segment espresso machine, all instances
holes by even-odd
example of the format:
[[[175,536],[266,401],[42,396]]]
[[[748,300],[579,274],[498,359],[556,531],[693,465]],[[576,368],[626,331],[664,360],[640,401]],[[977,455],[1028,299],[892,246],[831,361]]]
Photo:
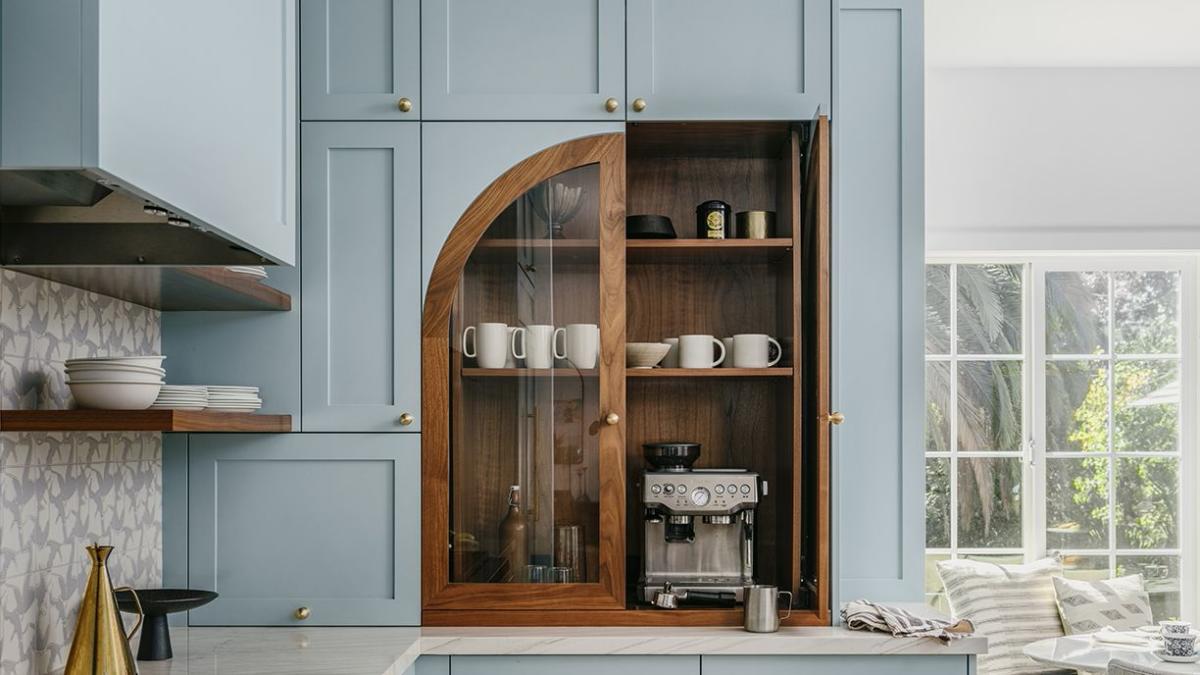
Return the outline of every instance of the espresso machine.
[[[693,469],[693,465],[700,455],[700,445],[695,443],[657,443],[643,446],[646,459],[652,468],[644,472],[641,486],[644,520],[643,568],[637,591],[642,601],[666,608],[684,604],[729,604],[741,602],[744,588],[755,583],[755,515],[760,496],[766,496],[767,485],[757,474],[743,469]]]

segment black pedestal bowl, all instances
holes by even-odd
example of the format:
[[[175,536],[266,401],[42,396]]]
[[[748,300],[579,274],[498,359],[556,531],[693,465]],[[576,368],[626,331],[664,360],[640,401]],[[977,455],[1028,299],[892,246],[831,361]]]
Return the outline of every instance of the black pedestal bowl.
[[[215,592],[183,589],[136,589],[137,598],[140,602],[144,618],[140,633],[141,637],[137,657],[138,661],[158,661],[172,658],[172,652],[167,618],[168,614],[191,610],[209,603],[219,595]],[[130,591],[117,591],[116,596],[119,608],[124,612],[136,613],[138,608]]]

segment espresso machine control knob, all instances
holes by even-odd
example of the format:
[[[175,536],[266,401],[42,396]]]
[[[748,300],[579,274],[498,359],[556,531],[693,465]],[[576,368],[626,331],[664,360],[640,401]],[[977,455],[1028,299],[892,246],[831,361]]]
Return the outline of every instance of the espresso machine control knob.
[[[698,487],[691,491],[691,501],[696,505],[702,507],[707,505],[710,500],[710,492],[706,488]]]

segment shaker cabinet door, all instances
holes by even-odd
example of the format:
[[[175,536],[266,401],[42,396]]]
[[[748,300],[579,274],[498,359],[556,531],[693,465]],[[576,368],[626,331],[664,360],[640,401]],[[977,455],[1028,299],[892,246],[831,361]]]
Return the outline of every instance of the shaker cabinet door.
[[[302,127],[302,431],[419,431],[420,390],[420,124],[313,122]]]
[[[301,119],[308,120],[417,120],[420,114],[420,0],[301,0],[300,14],[301,90]]]
[[[846,421],[833,432],[835,540],[838,580],[833,606],[860,597],[917,602],[923,598],[924,522],[924,425],[923,298],[924,289],[922,25],[921,0],[842,0],[839,5],[838,94],[834,101],[834,230],[833,408],[843,413]]]
[[[828,104],[830,92],[830,0],[754,0],[748,3],[725,0],[627,0],[628,117],[631,121],[646,120],[761,119],[810,119],[821,104]]]
[[[189,580],[191,587],[215,590],[220,595],[213,603],[189,613],[189,625],[419,625],[419,552],[420,482],[419,435],[315,434],[251,435],[190,435],[188,472]]]
[[[434,120],[587,120],[622,119],[625,87],[625,8],[623,0],[523,0],[519,2],[498,2],[494,0],[422,0],[422,58],[423,118]],[[617,104],[605,106],[610,97]]]
[[[743,675],[747,673],[758,675],[892,675],[898,673],[919,673],[923,675],[969,675],[969,657],[964,655],[883,655],[743,656],[704,656],[702,664],[702,675]]]

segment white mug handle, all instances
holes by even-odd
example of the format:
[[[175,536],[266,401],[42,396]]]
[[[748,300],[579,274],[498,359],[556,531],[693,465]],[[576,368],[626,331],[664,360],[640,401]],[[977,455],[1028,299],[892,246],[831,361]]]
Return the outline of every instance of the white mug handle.
[[[566,359],[566,328],[560,327],[554,330],[552,337],[553,355],[558,359]],[[558,347],[560,334],[562,336],[563,350],[560,354]]]
[[[768,337],[768,342],[774,345],[776,352],[775,358],[769,361],[767,365],[768,367],[772,367],[778,364],[782,357],[782,348],[780,343],[775,338]]]
[[[464,331],[462,337],[462,354],[470,358],[474,358],[478,355],[468,350],[468,335],[473,335],[476,331],[476,326],[468,326]]]
[[[720,348],[720,356],[712,363],[713,367],[717,367],[725,360],[726,356],[726,350],[724,345],[722,341],[714,337],[712,339],[716,346]]]
[[[526,359],[525,348],[525,328],[521,327],[517,327],[513,331],[510,344],[510,349],[514,357],[518,359]],[[519,335],[521,338],[521,350],[518,354],[517,347],[517,339]]]

